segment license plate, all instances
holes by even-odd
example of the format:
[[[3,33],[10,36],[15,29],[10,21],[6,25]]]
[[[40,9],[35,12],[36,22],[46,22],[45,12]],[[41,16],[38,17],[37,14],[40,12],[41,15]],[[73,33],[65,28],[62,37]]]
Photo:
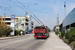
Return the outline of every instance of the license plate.
[[[40,35],[39,37],[41,37]]]

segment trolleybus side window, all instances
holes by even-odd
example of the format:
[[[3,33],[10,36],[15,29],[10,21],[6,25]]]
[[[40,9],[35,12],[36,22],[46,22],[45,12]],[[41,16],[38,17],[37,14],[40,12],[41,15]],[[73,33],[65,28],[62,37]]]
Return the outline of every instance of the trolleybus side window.
[[[36,27],[36,29],[46,29],[43,27]]]

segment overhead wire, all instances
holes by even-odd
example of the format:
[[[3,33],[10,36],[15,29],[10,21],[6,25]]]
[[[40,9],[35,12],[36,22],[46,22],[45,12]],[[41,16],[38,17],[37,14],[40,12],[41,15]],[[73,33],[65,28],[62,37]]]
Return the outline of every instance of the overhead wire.
[[[8,13],[5,14],[9,15],[11,14],[7,11],[3,9],[1,10],[3,10]]]
[[[0,8],[3,8],[3,10],[8,12],[8,13],[12,12],[10,13],[15,13],[9,9],[6,9],[9,7],[6,7],[0,6]],[[11,8],[10,6],[9,8]]]
[[[25,11],[24,9],[16,4],[10,0],[8,0],[20,8]],[[29,9],[24,6],[22,7],[24,7],[30,11]],[[31,18],[33,18],[39,23],[34,17]],[[20,2],[19,3],[22,5]],[[19,0],[17,0],[17,1],[18,1]]]
[[[6,11],[10,14],[14,13],[14,12],[9,9],[6,8],[8,7],[3,7],[5,11]],[[16,14],[17,13],[15,13],[15,14]]]
[[[10,12],[9,12],[4,9],[2,9],[4,7],[0,8],[5,11],[10,14]]]
[[[34,16],[35,17],[41,22],[41,24],[45,25],[36,17],[36,16],[31,10],[26,7],[21,3],[17,0],[17,2],[27,9],[31,12],[32,12],[32,13]]]
[[[40,24],[32,15],[31,17],[35,20]]]
[[[0,6],[1,9],[8,13],[6,13],[8,15],[10,14],[10,12],[13,12],[8,9],[7,9],[7,7]],[[7,10],[6,9],[7,9]],[[8,11],[7,11],[8,10]],[[10,11],[10,12],[9,11]]]
[[[37,3],[37,0],[36,0],[36,4],[33,5],[37,5],[43,10],[47,13],[50,13],[48,12]]]
[[[16,4],[10,0],[8,0],[20,8],[25,11],[24,9]]]
[[[3,9],[7,11],[8,10],[9,12],[10,14],[10,12],[13,13],[13,12],[8,9],[6,8]]]

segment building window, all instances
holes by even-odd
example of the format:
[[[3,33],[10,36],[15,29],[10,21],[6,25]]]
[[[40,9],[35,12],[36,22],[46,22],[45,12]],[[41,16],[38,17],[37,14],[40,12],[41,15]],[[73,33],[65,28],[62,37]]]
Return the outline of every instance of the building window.
[[[27,27],[26,30],[27,32],[29,29],[29,27]]]
[[[20,24],[23,26],[24,26],[24,24]]]
[[[7,25],[10,25],[12,23],[8,22],[7,21]]]
[[[27,22],[30,20],[26,19]]]
[[[33,25],[33,23],[30,24]]]
[[[11,20],[11,18],[5,18],[5,20]],[[3,19],[4,21],[4,18]]]
[[[33,28],[33,27],[34,26],[30,27]]]
[[[28,26],[28,23],[25,24]]]

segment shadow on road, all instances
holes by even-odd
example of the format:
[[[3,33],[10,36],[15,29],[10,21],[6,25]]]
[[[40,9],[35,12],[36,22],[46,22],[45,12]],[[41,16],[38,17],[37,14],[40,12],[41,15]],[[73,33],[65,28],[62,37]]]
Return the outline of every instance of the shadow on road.
[[[47,40],[49,38],[35,38],[35,40]]]

